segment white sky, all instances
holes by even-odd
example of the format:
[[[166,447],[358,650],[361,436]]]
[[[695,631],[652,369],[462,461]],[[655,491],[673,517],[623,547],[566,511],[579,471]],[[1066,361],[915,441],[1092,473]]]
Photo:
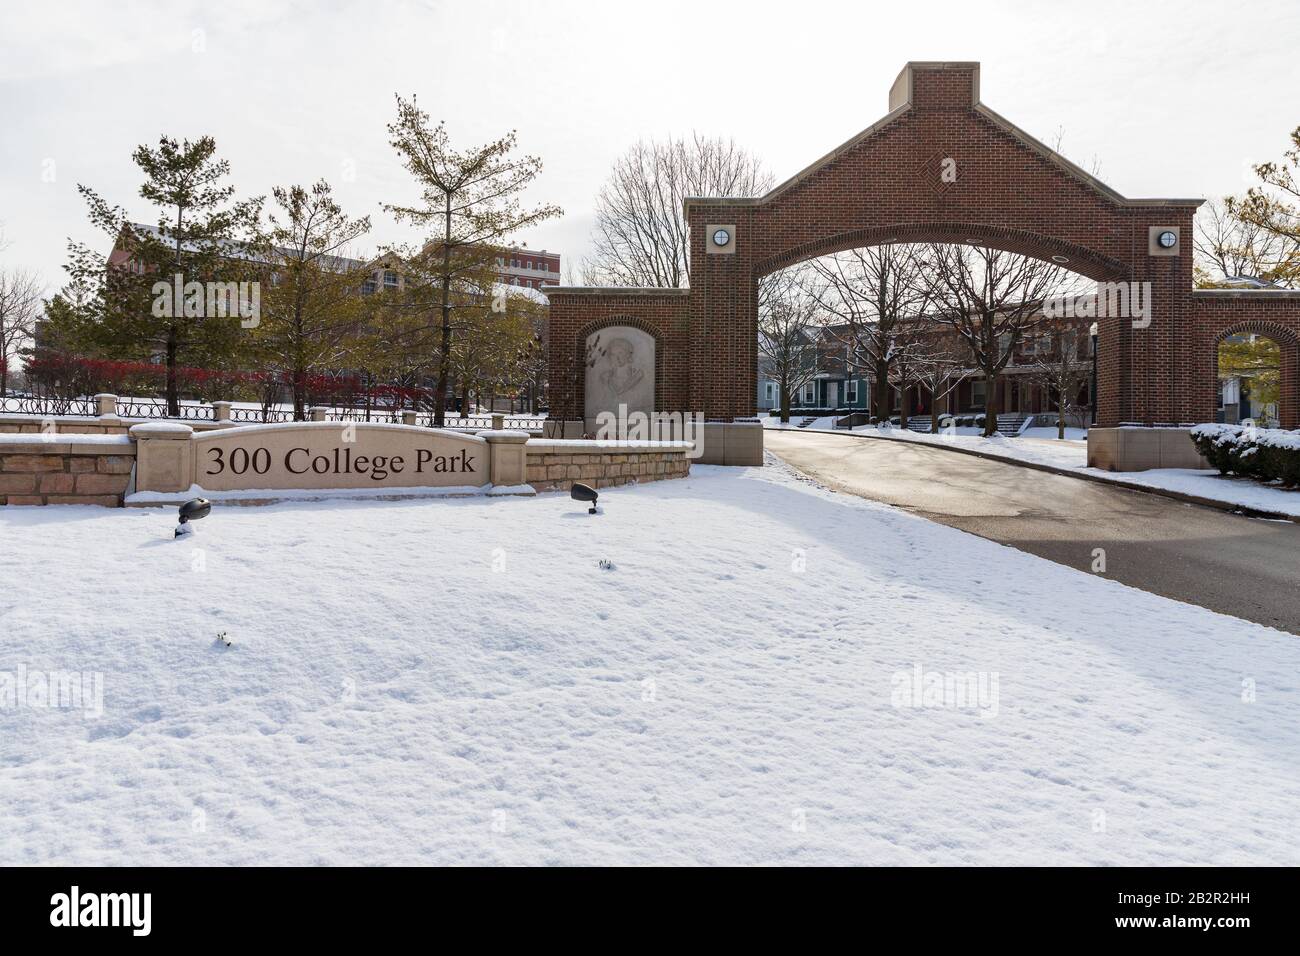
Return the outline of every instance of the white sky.
[[[594,197],[615,157],[637,139],[700,132],[731,136],[763,158],[779,182],[884,115],[891,83],[907,60],[979,60],[984,103],[1043,140],[1064,126],[1063,153],[1087,168],[1096,155],[1103,179],[1127,196],[1217,196],[1246,188],[1250,163],[1279,158],[1300,118],[1300,2],[993,2],[841,3],[597,2],[314,3],[268,0],[209,2],[6,2],[0,8],[0,218],[6,242],[0,263],[37,268],[52,290],[62,283],[67,238],[98,242],[75,186],[83,182],[148,223],[156,218],[137,193],[140,177],[129,153],[160,136],[214,136],[241,196],[268,193],[273,185],[328,178],[348,213],[373,215],[373,244],[421,238],[387,219],[378,204],[413,199],[416,193],[386,139],[395,92],[416,93],[433,119],[446,119],[455,144],[474,145],[516,128],[522,150],[542,156],[546,167],[531,197],[563,205],[566,217],[519,239],[564,254],[566,267],[586,251]]]

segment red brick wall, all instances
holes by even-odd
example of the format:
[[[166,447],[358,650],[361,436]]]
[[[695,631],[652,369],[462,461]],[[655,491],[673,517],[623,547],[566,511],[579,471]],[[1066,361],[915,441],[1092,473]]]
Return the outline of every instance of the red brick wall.
[[[677,410],[688,408],[689,373],[682,357],[687,354],[690,344],[687,306],[688,296],[685,290],[625,290],[609,289],[599,293],[564,291],[550,292],[548,396],[551,418],[582,419],[585,402],[585,348],[587,336],[607,326],[627,325],[639,328],[654,336],[656,344],[655,393],[658,409]]]

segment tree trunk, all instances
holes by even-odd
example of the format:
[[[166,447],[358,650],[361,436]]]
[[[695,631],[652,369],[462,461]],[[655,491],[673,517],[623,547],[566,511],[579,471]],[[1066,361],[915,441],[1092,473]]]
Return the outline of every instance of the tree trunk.
[[[441,304],[442,322],[438,376],[435,393],[434,428],[444,428],[449,371],[451,332],[449,295],[451,278],[450,257],[451,227],[452,222],[451,197],[449,192],[445,197],[443,261],[443,271],[441,279]]]
[[[788,424],[790,417],[791,400],[788,380],[783,380],[780,384],[780,400],[779,413],[780,421],[784,424]]]
[[[1058,417],[1058,440],[1064,440],[1066,423],[1064,413],[1064,405],[1063,401],[1058,401],[1057,407]]]
[[[293,372],[292,385],[293,409],[293,421],[302,421],[306,419],[305,410],[304,381],[304,371],[295,367]]]
[[[900,386],[900,428],[906,430],[908,426],[908,417],[909,389],[904,386]]]
[[[997,417],[1000,406],[998,391],[999,380],[996,374],[986,375],[986,405],[985,414],[984,437],[989,437],[997,431]]]
[[[169,330],[166,345],[166,399],[169,417],[180,417],[177,373],[177,364],[178,342],[175,328],[173,325]]]
[[[890,387],[888,381],[888,365],[878,362],[876,366],[876,375],[874,384],[875,400],[875,416],[879,424],[888,421],[890,411],[889,407]]]
[[[931,399],[931,413],[930,434],[937,434],[939,431],[939,416],[937,412],[938,406],[938,397],[934,388],[930,389]]]

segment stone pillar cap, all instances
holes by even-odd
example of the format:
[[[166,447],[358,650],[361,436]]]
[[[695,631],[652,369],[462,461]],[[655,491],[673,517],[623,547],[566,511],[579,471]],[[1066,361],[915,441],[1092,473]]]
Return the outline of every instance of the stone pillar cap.
[[[188,439],[193,435],[193,428],[186,424],[175,422],[147,422],[134,425],[129,429],[130,436],[134,438],[171,439],[169,440]]]

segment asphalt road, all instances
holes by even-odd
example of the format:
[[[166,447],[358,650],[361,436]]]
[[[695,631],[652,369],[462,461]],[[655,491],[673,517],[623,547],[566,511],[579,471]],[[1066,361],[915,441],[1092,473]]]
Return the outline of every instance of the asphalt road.
[[[1247,518],[1156,496],[910,443],[813,433],[767,431],[765,447],[802,472],[835,489],[894,505],[942,523],[1092,574],[1094,548],[1105,548],[1106,576],[1146,591],[1300,634],[1300,523]]]

